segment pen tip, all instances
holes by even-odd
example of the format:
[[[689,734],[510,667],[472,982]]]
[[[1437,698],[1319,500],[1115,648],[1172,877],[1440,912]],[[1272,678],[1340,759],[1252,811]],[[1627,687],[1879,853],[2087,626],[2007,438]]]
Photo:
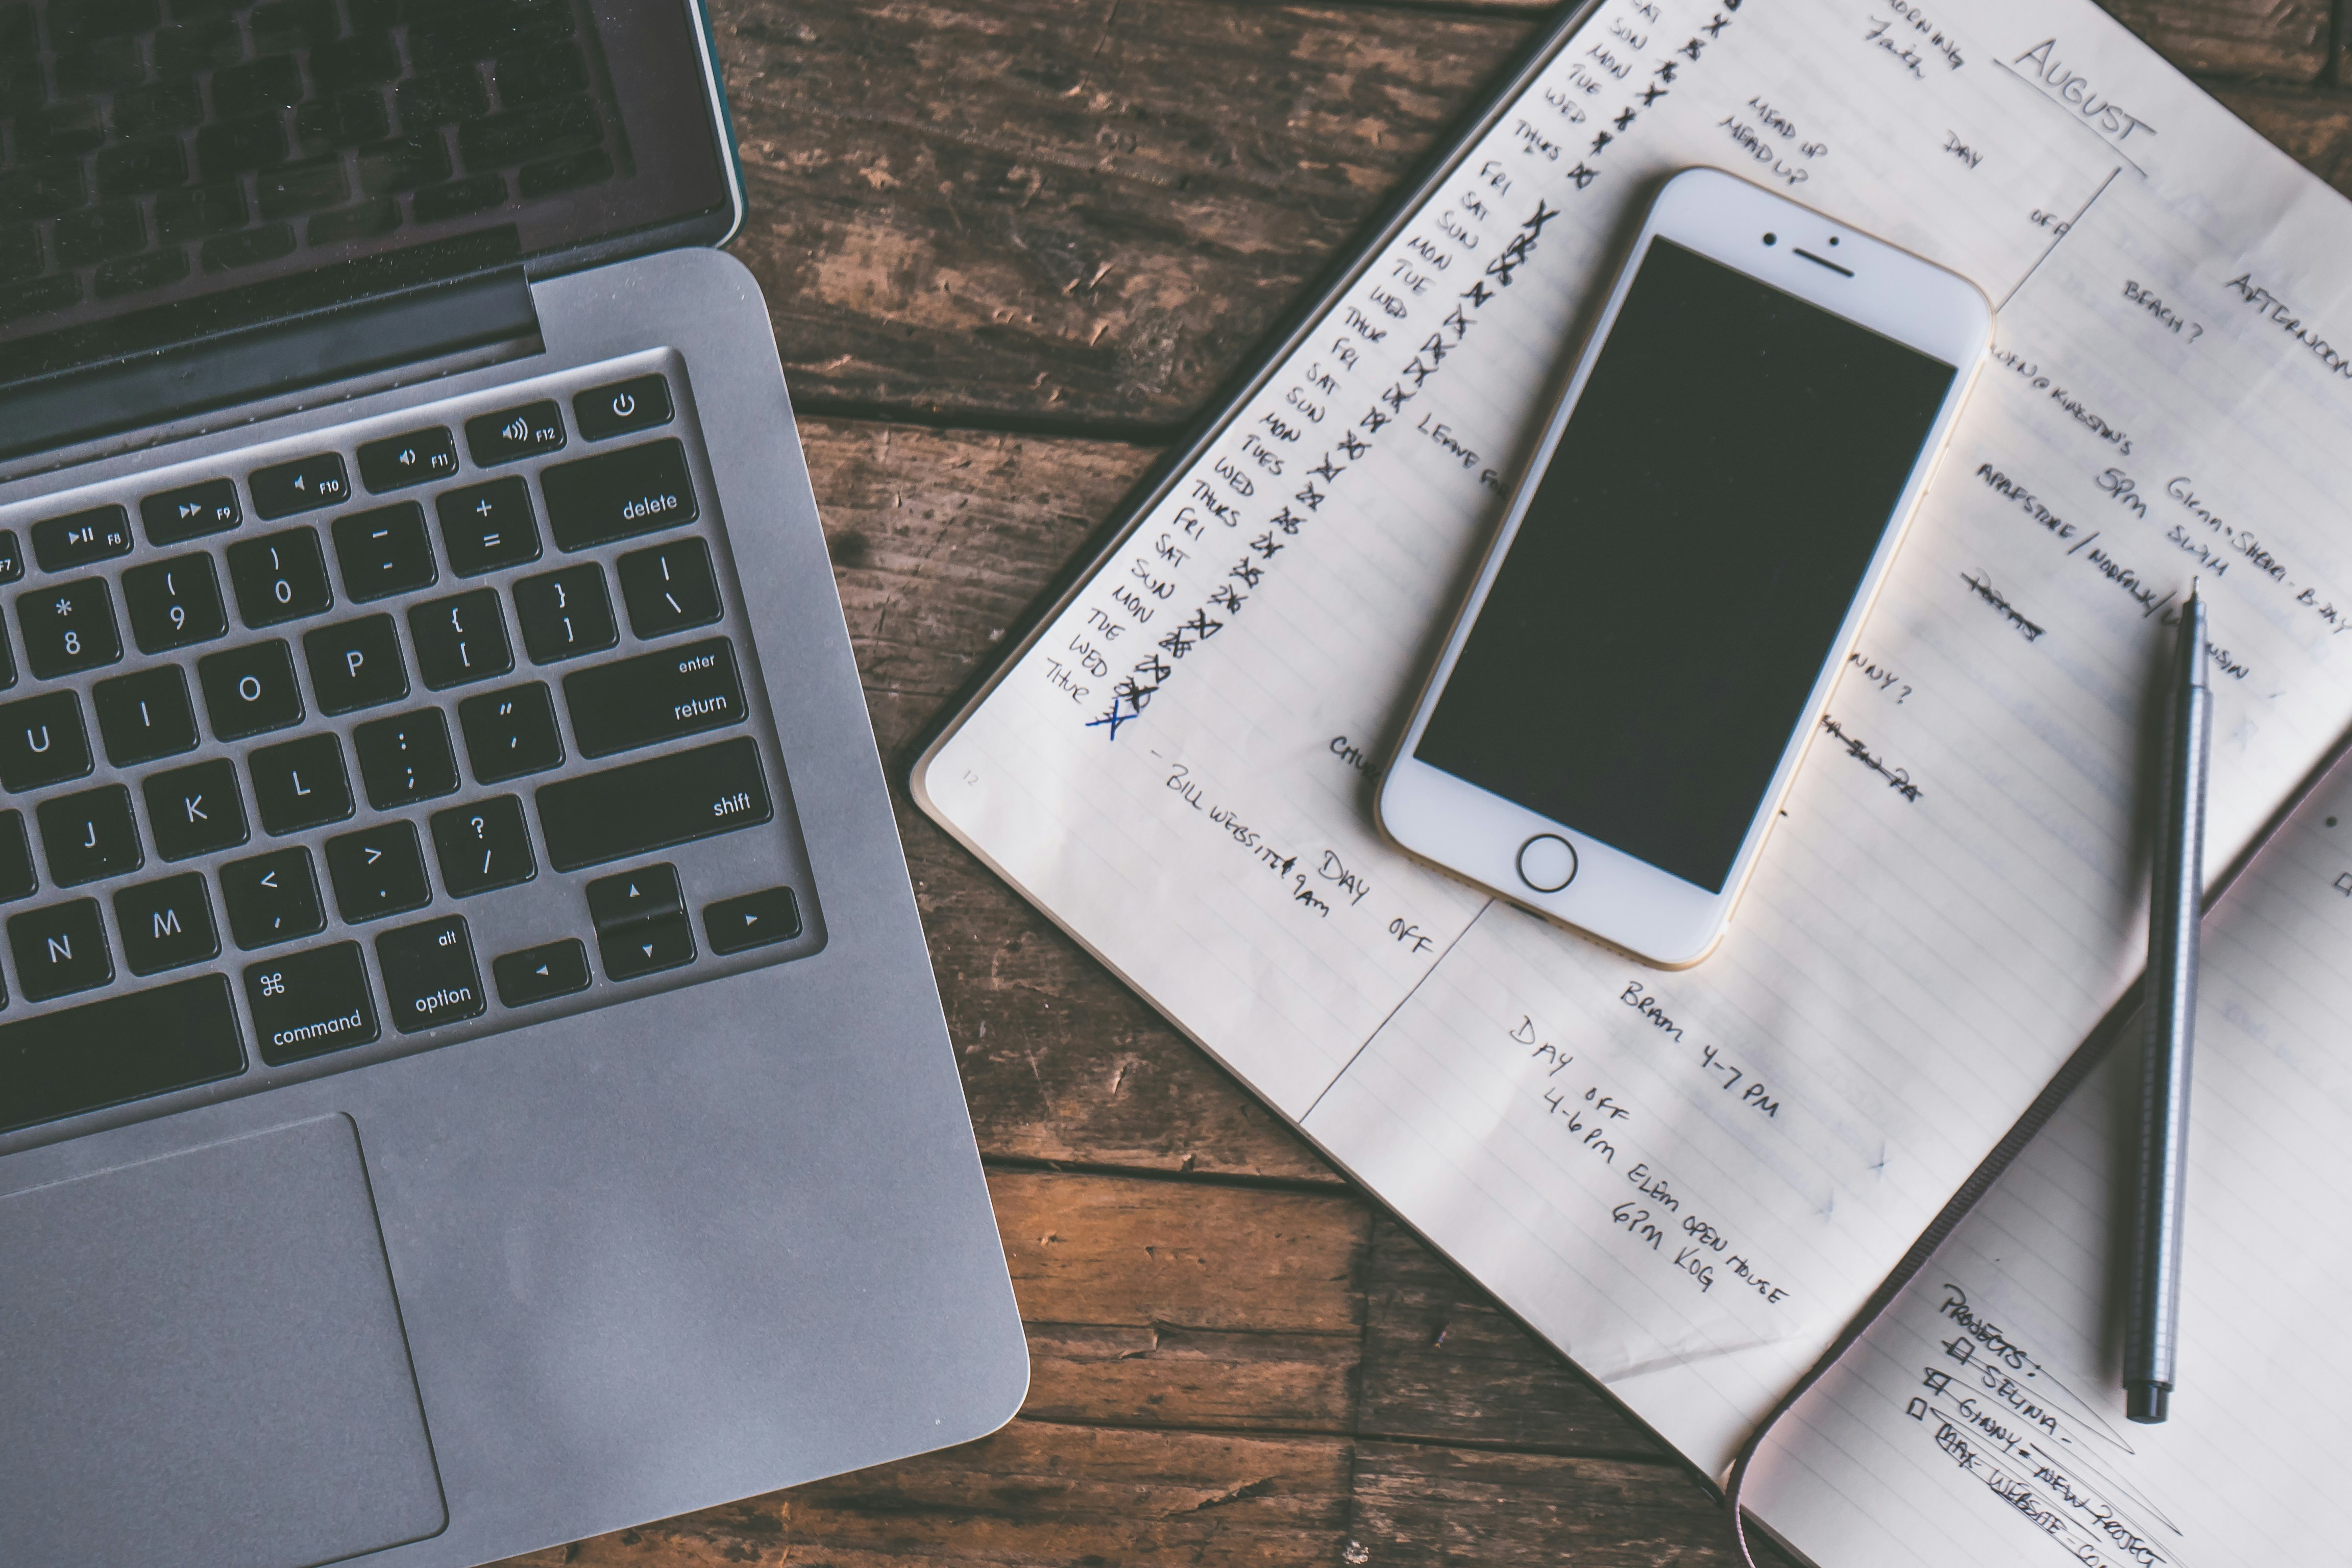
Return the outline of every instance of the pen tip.
[[[2193,578],[2189,596],[2189,602],[2194,605],[2198,600],[2198,587],[2197,581]]]

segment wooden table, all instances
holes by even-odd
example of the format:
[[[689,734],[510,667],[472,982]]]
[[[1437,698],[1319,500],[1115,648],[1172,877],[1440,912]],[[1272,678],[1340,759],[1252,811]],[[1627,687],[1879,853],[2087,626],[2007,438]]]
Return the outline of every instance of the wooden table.
[[[1520,3],[1278,5],[1213,0],[713,0],[751,202],[738,250],[769,298],[980,1141],[1034,1359],[1030,1399],[1004,1431],[967,1447],[521,1559],[588,1565],[1103,1564],[1724,1564],[1737,1559],[1708,1489],[1654,1438],[1348,1184],[1267,1110],[907,804],[908,742],[950,700],[1259,340],[1550,14]],[[2325,0],[2114,0],[2109,8],[2232,109],[2338,187],[2352,190],[2352,32]]]

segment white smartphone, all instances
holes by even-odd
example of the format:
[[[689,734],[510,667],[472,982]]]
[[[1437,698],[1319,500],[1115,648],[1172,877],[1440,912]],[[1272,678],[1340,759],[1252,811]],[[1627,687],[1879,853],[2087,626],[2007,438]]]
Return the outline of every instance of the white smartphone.
[[[1717,943],[1853,642],[1989,347],[1992,308],[1963,278],[1723,172],[1695,168],[1668,180],[1650,212],[1412,714],[1376,795],[1380,826],[1405,850],[1663,967],[1696,963]]]

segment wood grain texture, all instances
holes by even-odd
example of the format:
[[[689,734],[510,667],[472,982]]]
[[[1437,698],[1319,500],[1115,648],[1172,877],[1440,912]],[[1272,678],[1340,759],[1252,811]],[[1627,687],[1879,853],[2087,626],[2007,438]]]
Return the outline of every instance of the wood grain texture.
[[[982,1151],[1010,1157],[1337,1182],[1336,1174],[1283,1123],[908,803],[904,789],[908,742],[979,668],[1066,560],[1158,457],[1156,447],[819,419],[803,421],[803,441],[876,728],[889,766],[900,826]]]
[[[733,247],[761,278],[797,398],[980,416],[1026,416],[1171,427],[1196,411],[1529,33],[1523,16],[1173,0],[1144,5],[1045,0],[744,0],[725,7],[718,29],[749,184],[751,216]]]
[[[2277,79],[2307,83],[2318,79],[2328,64],[2331,7],[2327,0],[2097,0],[2100,5],[2178,68],[2193,76]]]
[[[1440,1258],[1384,1210],[1372,1222],[1356,1432],[1360,1436],[1518,1448],[1543,1453],[1672,1458],[1673,1451],[1575,1368],[1496,1304],[1491,1296]]]

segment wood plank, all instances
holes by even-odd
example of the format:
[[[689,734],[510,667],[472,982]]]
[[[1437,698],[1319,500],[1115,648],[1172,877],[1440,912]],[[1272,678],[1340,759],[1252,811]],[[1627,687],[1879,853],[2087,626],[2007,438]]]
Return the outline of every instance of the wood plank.
[[[823,1564],[826,1568],[908,1568],[919,1564],[1033,1564],[1044,1568],[1328,1568],[1346,1519],[1349,1451],[1344,1439],[1125,1431],[1021,1420],[980,1442],[759,1499],[511,1560],[512,1568],[690,1568]]]
[[[1673,1451],[1549,1345],[1538,1339],[1393,1217],[1381,1211],[1372,1226],[1357,1433],[1367,1437],[1404,1437],[1564,1454],[1668,1457]]]
[[[971,675],[1069,556],[1158,455],[1155,447],[811,418],[801,429],[871,711],[886,756],[905,844],[982,1147],[992,1155],[1329,1181],[1339,1178],[1290,1129],[906,801],[906,742]]]
[[[2231,78],[2277,78],[2304,82],[2315,81],[2326,68],[2331,9],[2327,0],[2097,0],[2102,6],[2182,70],[2193,75]]]
[[[1680,1568],[1725,1568],[1740,1561],[1727,1520],[1706,1488],[1678,1466],[1366,1441],[1357,1446],[1353,1481],[1354,1514],[1343,1561],[1361,1568],[1414,1568],[1440,1564],[1475,1564],[1478,1568],[1550,1568],[1565,1561],[1585,1568],[1649,1568],[1666,1563]]]
[[[1162,1180],[996,1171],[989,1180],[1030,1344],[1033,1372],[1025,1417],[1213,1429],[1347,1432],[1362,1338],[1364,1270],[1372,1216],[1367,1204],[1343,1194],[1295,1193]]]
[[[2339,192],[2352,197],[2352,94],[2322,89],[2298,90],[2262,87],[2236,88],[2217,85],[2212,90],[2222,104]]]
[[[717,26],[749,188],[751,217],[733,248],[761,278],[797,398],[978,415],[1044,416],[1172,426],[1195,412],[1530,33],[1529,18],[1380,7],[1040,0],[739,0]]]

